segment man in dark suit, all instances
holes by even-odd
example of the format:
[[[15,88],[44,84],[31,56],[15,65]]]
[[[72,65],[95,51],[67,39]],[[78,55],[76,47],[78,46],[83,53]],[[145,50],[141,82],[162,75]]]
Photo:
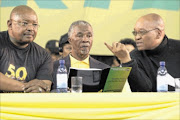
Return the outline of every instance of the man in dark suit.
[[[68,32],[68,40],[71,45],[72,45],[72,49],[71,54],[70,53],[67,57],[63,58],[65,60],[65,64],[67,68],[68,72],[69,71],[69,67],[78,68],[84,68],[88,69],[89,68],[93,68],[104,69],[109,67],[109,66],[103,63],[92,58],[89,54],[90,50],[92,46],[93,40],[93,32],[92,27],[88,22],[84,21],[76,21],[71,24],[71,25]],[[98,90],[99,81],[97,82],[96,80],[96,83],[90,84],[83,87],[90,86],[86,90],[83,88],[85,91],[82,92],[97,92]],[[59,65],[59,61],[55,61],[54,64],[53,80],[53,84],[52,89],[55,89],[56,87],[56,75],[57,69]],[[70,82],[69,80],[68,82]],[[95,84],[97,85],[94,85]]]

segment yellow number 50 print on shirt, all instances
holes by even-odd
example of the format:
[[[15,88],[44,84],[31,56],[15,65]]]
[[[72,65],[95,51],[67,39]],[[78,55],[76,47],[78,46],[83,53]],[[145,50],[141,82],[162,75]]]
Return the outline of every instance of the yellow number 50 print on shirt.
[[[25,67],[20,67],[16,69],[18,70],[16,70],[14,65],[10,64],[8,68],[8,70],[5,75],[8,77],[13,78],[17,79],[16,80],[18,79],[19,80],[25,80],[27,76],[27,72]]]

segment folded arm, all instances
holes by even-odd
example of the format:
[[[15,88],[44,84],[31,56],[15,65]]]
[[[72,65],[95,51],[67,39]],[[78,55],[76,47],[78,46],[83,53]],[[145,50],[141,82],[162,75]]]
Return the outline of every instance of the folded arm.
[[[9,78],[0,72],[0,90],[10,92],[36,92],[36,93],[39,92],[49,92],[51,87],[52,82],[49,80],[41,80],[35,79],[30,81],[26,83],[23,83],[13,79]]]
[[[9,78],[0,72],[0,90],[5,91],[15,91],[13,92],[17,91],[15,92],[20,92],[24,91],[24,86],[25,84],[16,80]]]
[[[34,79],[30,81],[26,84],[25,83],[24,92],[28,93],[31,92],[36,92],[34,93],[41,92],[49,92],[50,91],[52,82],[49,80],[42,80]]]

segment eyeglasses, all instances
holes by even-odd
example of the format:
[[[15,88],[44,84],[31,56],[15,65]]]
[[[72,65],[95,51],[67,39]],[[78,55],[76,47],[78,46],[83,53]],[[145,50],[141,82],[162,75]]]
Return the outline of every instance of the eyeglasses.
[[[22,22],[13,20],[11,18],[12,21],[17,22],[19,26],[27,28],[29,25],[32,25],[34,29],[37,29],[41,26],[39,24],[35,23],[31,24],[33,23],[29,23],[25,21]]]
[[[148,30],[140,30],[139,32],[135,31],[134,31],[131,33],[135,36],[137,36],[138,33],[141,37],[151,31],[158,29],[158,30],[160,29],[156,28],[154,29],[146,31]]]

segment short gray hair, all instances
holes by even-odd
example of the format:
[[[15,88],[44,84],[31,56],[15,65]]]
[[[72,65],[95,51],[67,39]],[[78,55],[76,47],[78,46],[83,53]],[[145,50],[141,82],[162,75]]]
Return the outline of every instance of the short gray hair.
[[[87,25],[91,27],[92,29],[92,26],[86,21],[82,20],[78,20],[78,21],[73,22],[70,27],[68,31],[68,37],[70,37],[75,26],[82,25]]]

